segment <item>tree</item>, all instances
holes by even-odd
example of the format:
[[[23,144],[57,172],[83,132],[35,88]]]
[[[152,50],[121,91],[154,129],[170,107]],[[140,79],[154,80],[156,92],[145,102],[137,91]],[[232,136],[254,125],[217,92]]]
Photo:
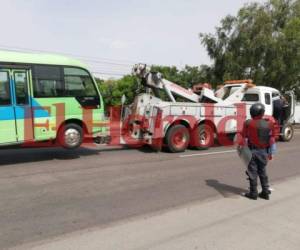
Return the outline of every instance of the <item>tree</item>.
[[[128,75],[116,80],[112,79],[104,81],[105,80],[97,79],[97,81],[99,88],[104,100],[104,102],[107,107],[112,106],[121,105],[121,99],[123,95],[124,94],[127,98],[126,102],[127,104],[132,103],[139,85],[138,80],[133,76]]]
[[[300,96],[300,0],[271,0],[264,4],[254,3],[248,4],[239,11],[237,16],[228,16],[223,19],[220,26],[216,28],[216,34],[200,34],[201,43],[206,47],[209,56],[214,62],[212,67],[213,81],[218,82],[223,82],[230,79],[235,79],[252,78],[258,85],[270,85],[283,91],[294,88]]]
[[[194,84],[210,81],[212,80],[212,74],[211,69],[210,67],[206,65],[196,66],[189,66],[187,65],[181,70],[174,66],[173,67],[163,66],[154,66],[152,67],[152,71],[154,71],[162,73],[163,77],[186,88],[192,88]]]

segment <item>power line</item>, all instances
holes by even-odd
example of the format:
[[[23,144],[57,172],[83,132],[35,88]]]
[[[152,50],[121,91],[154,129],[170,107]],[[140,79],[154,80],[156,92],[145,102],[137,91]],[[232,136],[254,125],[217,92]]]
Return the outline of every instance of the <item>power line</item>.
[[[123,76],[128,74],[124,73],[126,74],[114,72],[101,72],[93,71],[90,73],[95,74],[103,75],[107,75],[110,76],[108,75],[117,76]]]
[[[98,64],[105,64],[112,65],[127,67],[132,66],[132,64],[130,64],[116,63],[103,61],[92,59],[86,59],[81,57],[77,57],[77,58],[81,58],[84,61],[90,62]]]
[[[136,61],[124,60],[109,59],[107,58],[93,57],[73,54],[71,53],[66,53],[57,51],[41,50],[27,48],[21,47],[13,47],[5,45],[0,45],[0,49],[8,51],[20,52],[35,53],[44,53],[57,54],[74,57],[79,59],[88,63],[92,69],[92,73],[101,75],[122,76],[130,74],[133,64],[141,63]],[[91,65],[91,64],[95,64],[95,65]]]
[[[104,58],[98,57],[93,57],[80,55],[69,53],[68,53],[57,51],[42,50],[32,49],[20,47],[12,47],[4,45],[0,45],[0,48],[3,49],[10,51],[21,52],[29,52],[48,53],[59,54],[69,56],[80,58],[99,63],[103,63],[120,65],[130,65],[133,63],[139,63],[135,61],[134,61],[115,59]]]
[[[110,68],[102,68],[94,67],[96,68],[92,68],[91,71],[92,73],[101,74],[109,75],[109,74],[118,76],[122,76],[131,74],[131,69],[126,70],[122,69],[118,68],[120,69]]]
[[[91,71],[100,72],[109,72],[122,73],[127,74],[132,71],[130,70],[126,70],[116,69],[100,68],[92,68]]]
[[[128,70],[124,71],[126,70],[116,69],[100,68],[92,68],[91,71],[100,72],[111,72],[120,73],[127,74],[131,72],[131,68],[130,70]]]
[[[48,53],[53,54],[57,54],[74,57],[82,60],[88,62],[103,64],[122,66],[127,67],[125,66],[132,67],[134,63],[135,64],[142,63],[150,65],[159,65],[155,63],[148,63],[142,60],[138,61],[129,60],[115,59],[107,58],[95,57],[80,55],[75,54],[71,53],[67,53],[59,51],[41,50],[27,48],[21,47],[13,47],[5,45],[0,45],[0,49],[9,51],[22,52]],[[166,65],[158,64],[162,66],[168,66]]]
[[[6,50],[9,51],[22,52],[49,53],[53,53],[58,54],[75,57],[80,58],[84,61],[94,63],[102,66],[101,68],[90,66],[93,68],[95,68],[92,73],[103,75],[119,76],[123,76],[129,74],[129,70],[132,66],[132,64],[119,63],[115,62],[110,62],[115,59],[111,59],[95,59],[95,57],[90,57],[72,54],[67,53],[63,53],[55,51],[47,51],[25,48],[17,47],[13,47],[2,45],[0,45],[0,49]],[[109,67],[111,68],[102,68],[106,66],[107,65],[111,66]],[[125,68],[128,68],[128,72],[124,72]],[[119,62],[123,62],[125,61],[119,60]],[[110,61],[104,61],[106,60],[112,60]],[[87,59],[90,58],[92,59]]]

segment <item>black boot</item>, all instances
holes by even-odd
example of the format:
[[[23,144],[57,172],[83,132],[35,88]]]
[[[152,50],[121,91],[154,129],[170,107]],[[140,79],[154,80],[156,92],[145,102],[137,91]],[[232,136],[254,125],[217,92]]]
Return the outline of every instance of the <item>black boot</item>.
[[[267,176],[261,177],[260,175],[260,180],[262,188],[262,192],[259,195],[260,198],[267,200],[271,199],[270,198],[271,191],[269,189],[269,185],[268,178]]]
[[[267,191],[261,191],[263,192],[259,193],[259,197],[263,199],[268,200],[270,199],[270,191],[269,190]]]
[[[250,191],[250,192],[244,194],[245,197],[252,200],[257,200],[258,196],[258,194]]]
[[[249,178],[248,181],[249,179],[250,187],[250,192],[244,194],[245,197],[250,199],[253,200],[257,200],[258,197],[257,182],[255,179],[251,178],[250,177],[248,173],[246,172]]]

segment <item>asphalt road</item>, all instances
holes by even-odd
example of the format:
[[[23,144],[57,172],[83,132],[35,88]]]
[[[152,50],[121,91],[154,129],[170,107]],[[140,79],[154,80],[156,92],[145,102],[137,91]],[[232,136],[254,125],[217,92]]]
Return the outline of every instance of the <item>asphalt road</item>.
[[[26,149],[0,150],[0,249],[18,246],[26,243],[48,239],[72,232],[93,227],[103,227],[138,216],[144,216],[162,211],[171,210],[172,208],[217,197],[228,197],[241,194],[247,186],[244,174],[244,169],[233,148],[216,147],[206,151],[188,151],[182,154],[156,153],[146,149],[113,149],[104,147],[100,149],[80,149],[72,152],[61,149]],[[279,152],[269,167],[270,178],[273,183],[283,181],[287,178],[300,175],[299,158],[300,135],[298,131],[295,138],[291,143],[278,143]]]

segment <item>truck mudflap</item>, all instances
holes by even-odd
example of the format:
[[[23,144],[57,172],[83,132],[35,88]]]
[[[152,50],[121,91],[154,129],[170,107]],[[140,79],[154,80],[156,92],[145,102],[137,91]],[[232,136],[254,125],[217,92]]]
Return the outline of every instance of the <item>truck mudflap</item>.
[[[153,114],[155,114],[155,119],[153,119],[153,133],[152,140],[150,145],[153,149],[160,152],[163,146],[163,113],[162,109],[158,108],[159,107],[154,107]]]

